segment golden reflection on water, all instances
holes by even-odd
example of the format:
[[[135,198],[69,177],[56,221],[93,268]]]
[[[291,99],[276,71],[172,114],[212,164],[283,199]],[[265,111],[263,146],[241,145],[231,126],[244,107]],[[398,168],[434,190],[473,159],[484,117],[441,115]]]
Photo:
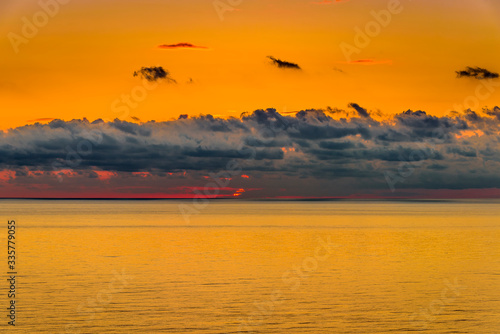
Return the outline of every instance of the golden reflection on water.
[[[16,219],[18,227],[18,304],[16,329],[7,328],[5,317],[1,329],[14,333],[227,333],[246,332],[267,333],[402,333],[415,331],[433,333],[500,333],[500,246],[500,208],[498,203],[465,202],[213,202],[188,220],[179,213],[179,202],[165,201],[1,201],[0,210],[4,219]],[[0,294],[5,297],[7,285],[2,283]],[[1,234],[1,244],[5,245],[6,232]]]

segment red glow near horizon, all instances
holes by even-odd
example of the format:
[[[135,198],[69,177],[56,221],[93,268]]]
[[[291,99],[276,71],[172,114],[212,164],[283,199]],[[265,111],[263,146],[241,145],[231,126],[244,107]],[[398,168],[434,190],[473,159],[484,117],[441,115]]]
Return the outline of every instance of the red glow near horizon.
[[[136,176],[136,184],[124,187],[120,183],[121,173],[115,172],[90,170],[87,172],[95,172],[99,178],[89,178],[89,174],[68,169],[57,171],[29,171],[16,175],[16,170],[0,170],[0,198],[147,198],[170,199],[175,198],[184,199],[207,198],[234,198],[239,197],[252,198],[301,200],[356,199],[364,200],[377,199],[491,199],[500,198],[500,188],[474,189],[402,189],[392,193],[388,189],[376,190],[343,196],[316,196],[312,193],[301,196],[300,191],[291,193],[287,196],[274,196],[272,189],[262,188],[243,188],[240,183],[233,186],[216,187],[216,180],[212,187],[191,185],[187,186],[178,186],[168,185],[170,178],[165,178],[162,182],[168,182],[162,187],[158,178],[148,172],[126,173]],[[249,175],[241,174],[242,179],[249,179]],[[283,187],[276,190],[286,191]],[[197,180],[189,180],[190,183]],[[105,191],[102,185],[106,185]]]
[[[118,175],[114,172],[106,171],[93,171],[99,176],[97,177],[101,180],[107,180],[113,177],[115,177]]]

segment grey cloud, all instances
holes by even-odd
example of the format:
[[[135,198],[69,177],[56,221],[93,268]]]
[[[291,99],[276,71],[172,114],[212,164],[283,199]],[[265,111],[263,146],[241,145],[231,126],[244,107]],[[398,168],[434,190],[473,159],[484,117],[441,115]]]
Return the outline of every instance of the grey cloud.
[[[299,65],[298,64],[285,61],[269,56],[267,57],[273,62],[271,63],[280,68],[289,69],[295,69],[299,70],[301,69]]]
[[[494,79],[499,77],[499,73],[492,72],[486,69],[478,67],[468,67],[464,70],[458,71],[456,71],[457,75],[458,78],[465,77],[473,78],[476,79],[480,80],[487,79]]]
[[[384,171],[399,170],[401,163],[413,162],[415,173],[400,187],[434,187],[433,182],[449,185],[462,180],[455,175],[468,174],[463,185],[473,186],[476,178],[478,188],[486,184],[486,180],[499,173],[500,130],[499,107],[480,111],[467,111],[461,114],[437,117],[421,111],[405,111],[384,121],[378,121],[368,117],[333,119],[334,113],[313,109],[300,111],[294,115],[282,115],[274,109],[259,110],[234,118],[223,119],[208,115],[185,117],[165,122],[144,122],[140,124],[117,120],[111,122],[80,120],[65,121],[54,120],[47,124],[28,125],[0,133],[0,169],[12,169],[21,176],[27,171],[52,171],[55,165],[59,169],[69,168],[78,172],[86,172],[89,178],[95,178],[94,170],[124,173],[145,171],[161,175],[166,173],[187,171],[206,173],[224,170],[230,161],[237,161],[243,171],[254,173],[264,180],[276,174],[299,178],[326,179],[357,183],[361,186],[385,187]]]
[[[451,147],[448,147],[446,151],[448,152],[446,153],[451,153],[466,157],[477,157],[477,153],[475,149],[471,147],[460,147],[455,146]]]
[[[369,113],[368,113],[367,109],[363,108],[357,104],[355,103],[350,103],[349,106],[356,110],[356,111],[360,117],[366,117],[364,118],[370,117]]]
[[[136,77],[138,76],[148,81],[152,82],[157,81],[163,79],[167,80],[168,82],[177,83],[175,82],[177,81],[170,77],[170,73],[162,67],[160,66],[156,66],[152,67],[143,67],[139,70],[134,72],[132,76]]]

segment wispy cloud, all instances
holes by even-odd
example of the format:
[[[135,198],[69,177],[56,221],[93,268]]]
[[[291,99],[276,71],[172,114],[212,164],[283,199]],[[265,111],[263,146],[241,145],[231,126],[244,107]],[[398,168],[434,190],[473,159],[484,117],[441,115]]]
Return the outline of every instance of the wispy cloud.
[[[162,67],[158,67],[143,67],[139,70],[134,72],[133,75],[135,77],[139,76],[148,81],[152,82],[164,79],[169,82],[176,83],[176,82],[177,81],[170,77],[170,73]]]
[[[158,48],[165,49],[208,49],[208,47],[195,45],[190,43],[185,43],[184,41],[183,43],[171,44],[167,44],[159,45]]]
[[[363,108],[356,103],[350,103],[349,106],[356,110],[356,111],[360,117],[362,117],[366,118],[370,117],[369,113],[368,113],[367,109]]]
[[[499,77],[499,73],[492,72],[486,69],[478,67],[468,67],[464,70],[458,71],[456,71],[457,75],[458,78],[465,77],[473,78],[476,79],[480,80],[485,79],[494,79]]]
[[[300,70],[301,69],[299,65],[295,63],[290,63],[292,62],[285,61],[275,58],[272,56],[268,56],[268,57],[272,62],[272,64],[280,68],[291,69],[296,69]]]

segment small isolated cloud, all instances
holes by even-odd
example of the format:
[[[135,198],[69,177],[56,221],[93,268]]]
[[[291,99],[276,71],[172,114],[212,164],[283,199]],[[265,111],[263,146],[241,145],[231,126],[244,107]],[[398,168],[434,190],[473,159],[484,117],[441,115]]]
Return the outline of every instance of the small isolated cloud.
[[[294,63],[289,62],[278,59],[271,56],[268,56],[269,59],[271,59],[272,63],[278,67],[281,68],[297,69],[299,70],[301,69],[299,65]]]
[[[458,79],[459,78],[464,77],[468,77],[480,80],[487,79],[494,79],[499,77],[499,73],[492,72],[486,69],[478,67],[467,67],[466,70],[458,71],[456,71]]]
[[[138,76],[151,82],[157,81],[163,79],[164,79],[170,82],[177,83],[175,82],[177,81],[170,77],[170,73],[162,67],[158,67],[142,67],[139,71],[135,71],[133,74],[134,78]]]
[[[167,44],[159,45],[158,48],[165,49],[208,49],[208,47],[203,46],[199,46],[189,43],[179,43],[175,44]]]

